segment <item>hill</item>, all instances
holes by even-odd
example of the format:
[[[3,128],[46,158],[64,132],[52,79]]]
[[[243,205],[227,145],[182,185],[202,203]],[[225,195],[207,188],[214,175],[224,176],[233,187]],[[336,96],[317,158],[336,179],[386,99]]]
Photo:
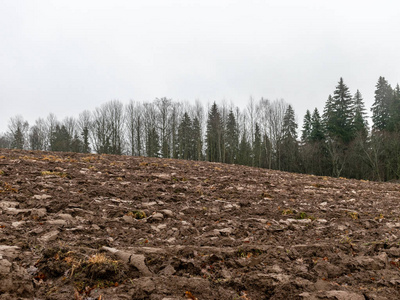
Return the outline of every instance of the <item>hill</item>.
[[[399,207],[400,189],[399,184],[360,181],[296,174],[225,164],[139,157],[19,151],[0,149],[0,299],[170,299],[400,299],[400,211]]]

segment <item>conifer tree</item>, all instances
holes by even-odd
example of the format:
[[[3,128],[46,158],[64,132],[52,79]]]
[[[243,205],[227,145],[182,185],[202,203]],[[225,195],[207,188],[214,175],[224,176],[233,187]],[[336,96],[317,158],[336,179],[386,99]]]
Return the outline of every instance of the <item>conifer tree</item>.
[[[400,87],[398,83],[393,91],[393,96],[390,109],[391,114],[390,116],[390,120],[388,126],[388,130],[391,131],[400,132]]]
[[[225,139],[225,162],[228,163],[235,163],[236,159],[237,159],[237,155],[239,143],[239,136],[238,129],[235,116],[232,110],[231,109],[228,115],[226,126]]]
[[[186,159],[193,159],[193,137],[192,122],[187,112],[185,112],[179,125],[178,130],[178,143],[179,155],[178,153],[179,158]]]
[[[297,128],[298,126],[295,120],[295,113],[291,105],[288,105],[283,119],[282,134],[282,138],[285,139],[296,140],[297,138]]]
[[[389,123],[391,102],[393,98],[393,94],[391,86],[385,78],[381,76],[378,80],[378,82],[376,85],[375,96],[375,100],[373,104],[371,109],[372,113],[373,129],[379,131],[387,129]]]
[[[368,123],[366,119],[366,111],[361,93],[360,93],[358,89],[353,98],[354,106],[354,114],[355,112],[354,121],[354,129],[357,135],[361,135],[365,138],[367,136],[368,132]]]
[[[295,120],[295,114],[293,109],[291,105],[288,105],[284,115],[282,129],[282,139],[280,143],[280,162],[278,162],[281,169],[287,171],[297,171],[298,152],[297,135],[297,128],[298,126]]]
[[[301,139],[303,142],[307,142],[310,140],[311,130],[311,114],[309,110],[307,109],[306,113],[303,120],[303,126]]]
[[[253,152],[253,166],[257,167],[261,167],[261,161],[262,145],[261,132],[260,127],[258,123],[255,123],[254,135]]]
[[[52,138],[50,142],[51,150],[52,151],[65,151],[63,152],[71,151],[71,144],[72,138],[64,125],[61,126],[57,124],[54,133],[52,134]]]
[[[336,139],[346,144],[352,140],[354,136],[354,126],[353,122],[354,118],[354,109],[353,100],[350,94],[349,89],[344,83],[342,78],[340,78],[339,82],[335,89],[333,97],[329,97],[324,111],[324,115],[326,130],[329,137]]]
[[[250,166],[252,164],[251,153],[252,151],[250,143],[248,140],[246,127],[243,131],[243,132],[239,146],[237,158],[237,163],[242,165],[246,165]]]
[[[203,148],[202,136],[202,132],[200,122],[199,120],[196,116],[193,121],[193,129],[192,133],[193,135],[193,151],[192,149],[193,155],[193,159],[196,160],[202,160],[203,158],[202,148]]]
[[[147,156],[152,157],[160,157],[161,153],[159,152],[161,151],[160,140],[159,135],[155,127],[154,127],[150,129],[147,135],[146,146],[146,148]]]
[[[222,132],[222,122],[220,113],[217,105],[215,101],[209,111],[207,123],[206,141],[207,147],[206,152],[208,161],[221,162],[222,160],[222,143],[223,139]]]
[[[323,141],[325,139],[324,130],[321,118],[319,112],[317,108],[315,108],[312,115],[311,120],[310,140],[310,141],[315,142]]]

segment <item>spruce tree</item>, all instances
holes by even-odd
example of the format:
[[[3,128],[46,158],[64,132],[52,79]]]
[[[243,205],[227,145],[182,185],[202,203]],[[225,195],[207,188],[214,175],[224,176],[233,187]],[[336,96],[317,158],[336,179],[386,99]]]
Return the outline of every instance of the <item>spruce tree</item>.
[[[237,124],[235,116],[232,110],[230,110],[227,121],[226,125],[225,140],[225,162],[228,163],[235,163],[237,158],[237,154],[239,145],[239,136]]]
[[[192,144],[193,150],[192,149],[193,155],[193,159],[196,160],[202,160],[203,158],[203,154],[202,149],[203,145],[202,138],[202,132],[200,122],[199,120],[196,116],[193,121],[193,132],[192,130],[193,137],[193,146]]]
[[[178,140],[179,158],[186,159],[193,159],[193,137],[192,122],[187,112],[185,112],[180,123],[178,127]]]
[[[282,134],[282,138],[285,139],[296,140],[297,138],[297,128],[298,126],[295,120],[295,113],[291,105],[288,105],[283,119]]]
[[[398,83],[393,91],[393,93],[390,110],[391,114],[390,113],[390,118],[388,126],[388,130],[391,131],[400,132],[400,87]]]
[[[242,165],[246,165],[250,166],[252,164],[251,153],[252,151],[250,143],[248,140],[246,127],[243,131],[243,132],[239,146],[237,158],[237,163]]]
[[[254,138],[253,149],[253,166],[257,167],[261,167],[261,161],[262,145],[261,132],[260,127],[258,123],[255,123]]]
[[[357,135],[361,135],[365,138],[367,136],[368,132],[368,123],[366,119],[366,111],[365,107],[361,93],[360,93],[358,89],[353,98],[354,106],[354,112],[355,114],[353,123],[354,125],[354,129]]]
[[[207,124],[206,141],[207,147],[206,151],[207,155],[207,161],[222,162],[222,143],[223,139],[222,132],[222,125],[221,116],[217,104],[214,102],[209,112],[208,117]]]
[[[354,109],[353,100],[348,87],[344,83],[342,78],[340,78],[339,82],[335,89],[333,98],[329,97],[324,111],[324,116],[326,129],[327,133],[331,138],[336,139],[346,144],[350,142],[354,137],[354,128],[353,124],[354,116]]]
[[[160,138],[158,133],[155,127],[154,127],[150,129],[147,135],[146,146],[147,156],[152,157],[160,157],[161,153]]]
[[[375,100],[373,104],[371,109],[372,113],[373,129],[379,131],[386,130],[388,126],[389,122],[390,114],[390,110],[392,99],[393,92],[391,87],[388,82],[385,78],[381,76],[378,80],[378,82],[376,85],[375,96]]]
[[[324,140],[325,139],[324,130],[321,118],[319,112],[317,108],[315,108],[312,115],[311,120],[311,124],[310,141],[315,142],[319,142]]]
[[[311,114],[309,110],[307,109],[306,113],[303,120],[303,126],[301,139],[303,142],[307,142],[310,141],[311,127]]]
[[[63,124],[62,126],[56,125],[55,130],[52,135],[52,137],[50,143],[51,147],[51,151],[65,151],[63,152],[71,151],[71,146],[72,138],[65,126]]]
[[[11,147],[13,149],[23,149],[24,147],[24,137],[22,129],[19,126],[14,133],[13,132]]]
[[[279,149],[280,153],[278,164],[278,168],[287,171],[297,171],[298,152],[297,135],[297,128],[298,126],[295,120],[295,114],[293,109],[290,104],[287,108],[283,119],[282,134],[281,133],[282,138]]]

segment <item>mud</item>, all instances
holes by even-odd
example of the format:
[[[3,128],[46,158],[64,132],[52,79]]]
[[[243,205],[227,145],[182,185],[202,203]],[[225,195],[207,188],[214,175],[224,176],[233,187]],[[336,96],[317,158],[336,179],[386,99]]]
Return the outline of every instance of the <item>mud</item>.
[[[379,183],[296,174],[224,164],[138,157],[16,151],[0,149],[0,299],[200,299],[400,299],[400,186],[395,183]]]

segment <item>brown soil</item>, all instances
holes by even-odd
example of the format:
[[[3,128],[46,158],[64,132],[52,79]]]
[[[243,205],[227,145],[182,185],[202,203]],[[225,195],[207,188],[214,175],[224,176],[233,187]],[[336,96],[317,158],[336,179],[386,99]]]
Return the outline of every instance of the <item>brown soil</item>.
[[[200,299],[400,299],[400,185],[393,183],[379,183],[296,174],[217,163],[121,156],[15,151],[0,149],[0,299]]]

